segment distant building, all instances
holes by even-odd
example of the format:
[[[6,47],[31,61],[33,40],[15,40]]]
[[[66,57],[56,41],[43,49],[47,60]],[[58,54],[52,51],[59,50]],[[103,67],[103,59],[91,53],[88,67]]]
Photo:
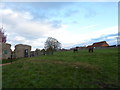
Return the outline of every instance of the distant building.
[[[30,57],[36,56],[35,55],[35,51],[31,51],[30,53]]]
[[[68,49],[66,49],[63,48],[59,50],[62,51],[67,51],[72,50],[72,48]]]
[[[84,45],[83,47],[79,47],[78,49],[86,49],[86,47]]]
[[[110,45],[105,41],[101,41],[101,42],[92,43],[94,44],[91,46],[96,47],[106,47]]]
[[[93,47],[94,46],[90,45],[88,46],[86,47],[89,48]]]
[[[35,51],[31,51],[30,53],[30,57],[37,56],[43,55],[42,54],[40,50],[41,49],[36,49]]]
[[[31,46],[27,45],[19,44],[15,46],[15,50],[14,51],[16,59],[17,58],[26,57],[30,57]]]
[[[72,48],[69,49],[72,50],[73,50],[77,48],[78,50],[85,49],[87,48],[85,46],[77,47],[79,46]]]
[[[12,52],[11,48],[11,44],[5,43],[1,43],[2,45],[2,49],[0,48],[2,51],[2,59],[7,59],[11,58],[11,52]]]
[[[36,49],[35,52],[35,56],[40,56],[41,54],[41,53],[40,49]]]
[[[87,46],[87,48],[96,47],[108,47],[110,45],[105,41],[100,41],[102,42],[97,42],[92,44],[92,45]]]

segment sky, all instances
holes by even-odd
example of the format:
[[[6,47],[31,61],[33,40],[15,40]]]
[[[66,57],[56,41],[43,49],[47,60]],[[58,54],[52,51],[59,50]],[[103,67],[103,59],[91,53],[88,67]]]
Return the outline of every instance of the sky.
[[[32,46],[32,50],[34,50],[37,48],[41,49],[44,48],[44,44],[48,37],[52,37],[56,39],[62,44],[62,48],[71,48],[77,46],[85,46],[93,44],[94,42],[105,41],[110,45],[115,45],[117,44],[118,34],[118,2],[3,2],[1,3],[0,4],[1,8],[0,9],[0,17],[2,17],[2,19],[0,22],[0,27],[4,26],[3,27],[7,36],[7,43],[10,43],[12,46],[12,50],[14,50],[14,46],[18,44],[25,44],[30,45]]]

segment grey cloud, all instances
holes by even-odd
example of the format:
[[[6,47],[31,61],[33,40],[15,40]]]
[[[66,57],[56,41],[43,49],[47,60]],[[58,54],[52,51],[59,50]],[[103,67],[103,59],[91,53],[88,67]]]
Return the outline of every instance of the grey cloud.
[[[5,3],[6,5],[4,6],[11,8],[12,10],[19,11],[29,11],[34,15],[35,15],[34,19],[39,19],[41,20],[46,19],[50,19],[51,17],[53,18],[55,16],[60,16],[60,18],[63,13],[62,11],[66,9],[70,9],[72,4],[72,6],[77,4],[73,2],[31,2],[25,3],[27,2],[22,3],[18,2],[20,3],[15,2],[13,3]],[[69,16],[73,15],[73,13],[76,13],[76,10],[67,10],[69,11],[65,12],[64,16],[68,17]]]

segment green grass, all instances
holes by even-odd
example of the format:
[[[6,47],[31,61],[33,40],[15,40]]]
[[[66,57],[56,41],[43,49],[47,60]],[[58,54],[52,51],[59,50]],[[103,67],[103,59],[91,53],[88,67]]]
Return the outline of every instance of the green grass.
[[[14,61],[14,63],[9,65],[3,66],[2,69],[2,75],[3,81],[2,79],[3,88],[114,88],[119,86],[118,83],[118,49],[116,48],[112,48],[110,49],[98,49],[94,50],[94,53],[88,53],[88,51],[86,50],[81,50],[77,53],[74,53],[71,51],[57,52],[53,54],[55,55],[50,55],[37,57],[27,58],[22,58],[18,60]]]
[[[9,63],[19,60],[21,59],[4,59],[3,61],[2,59],[2,64]]]

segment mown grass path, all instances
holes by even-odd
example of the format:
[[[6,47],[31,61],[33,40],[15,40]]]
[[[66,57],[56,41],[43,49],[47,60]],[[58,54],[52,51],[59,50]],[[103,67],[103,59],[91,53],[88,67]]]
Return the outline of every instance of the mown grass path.
[[[72,51],[67,51],[54,53],[54,55],[50,55],[37,57],[27,58],[22,58],[16,61],[12,64],[4,66],[2,71],[3,83],[2,81],[3,87],[4,88],[116,88],[119,86],[118,83],[118,50],[117,48],[113,48],[111,49],[98,49],[94,50],[94,53],[88,53],[88,51],[86,50],[82,50],[77,53],[73,53]]]

